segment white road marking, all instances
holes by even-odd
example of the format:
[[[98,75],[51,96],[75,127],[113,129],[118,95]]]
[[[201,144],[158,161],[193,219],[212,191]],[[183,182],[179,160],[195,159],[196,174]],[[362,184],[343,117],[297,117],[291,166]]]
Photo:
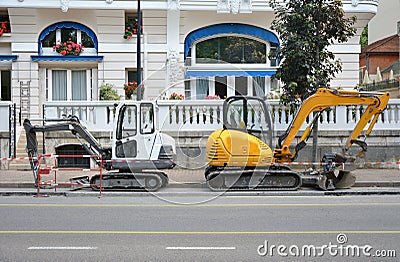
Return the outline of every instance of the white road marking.
[[[97,249],[97,247],[76,247],[72,246],[64,247],[43,247],[37,246],[39,247],[29,247],[28,250],[90,250]]]
[[[166,250],[234,250],[237,248],[235,247],[166,247]]]

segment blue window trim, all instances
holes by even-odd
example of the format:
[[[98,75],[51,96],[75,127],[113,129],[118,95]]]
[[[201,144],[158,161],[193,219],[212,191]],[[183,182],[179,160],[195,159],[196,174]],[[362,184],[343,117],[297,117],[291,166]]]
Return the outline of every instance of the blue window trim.
[[[272,32],[260,27],[250,25],[235,23],[226,23],[222,24],[213,25],[201,28],[191,32],[186,37],[184,43],[184,58],[186,59],[190,49],[195,41],[203,38],[221,34],[234,34],[247,35],[262,39],[269,42],[276,43],[279,49],[280,44],[278,37]]]
[[[32,61],[102,61],[104,57],[102,56],[49,56],[47,55],[43,56],[37,55],[32,55],[31,58]]]
[[[13,61],[17,60],[18,56],[19,55],[0,55],[0,61]]]
[[[58,29],[66,28],[67,29],[78,29],[86,33],[93,40],[96,51],[98,50],[98,40],[96,34],[88,27],[82,24],[75,22],[61,22],[49,26],[43,30],[39,36],[38,54],[41,54],[42,42],[47,35],[54,31]]]
[[[240,77],[253,76],[251,77],[260,76],[271,76],[275,74],[276,74],[276,69],[264,70],[214,70],[188,69],[186,72],[186,77],[204,77],[225,76],[235,76]]]

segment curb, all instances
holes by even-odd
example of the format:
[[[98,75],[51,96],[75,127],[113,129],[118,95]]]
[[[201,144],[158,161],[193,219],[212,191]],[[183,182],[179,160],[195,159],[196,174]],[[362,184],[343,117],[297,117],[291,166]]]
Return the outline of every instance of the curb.
[[[360,188],[351,190],[322,191],[306,189],[294,191],[255,191],[251,192],[247,191],[213,192],[215,191],[199,191],[195,192],[185,191],[178,191],[167,192],[163,191],[157,192],[147,192],[145,191],[129,192],[116,191],[112,192],[108,191],[100,193],[96,191],[57,191],[59,192],[42,190],[39,197],[61,196],[66,197],[95,197],[99,198],[104,197],[155,197],[159,198],[182,197],[202,197],[213,198],[221,196],[236,197],[255,197],[259,196],[284,197],[303,197],[344,196],[360,196],[383,195],[400,195],[400,188]],[[14,189],[0,191],[0,196],[26,196],[37,197],[37,192],[32,190],[26,191]]]
[[[356,182],[353,188],[356,187],[387,187],[391,188],[400,187],[400,181],[359,181],[361,182]],[[167,188],[207,188],[206,183],[204,182],[172,182],[167,185]],[[31,189],[35,188],[34,183],[30,182],[0,182],[0,189],[3,188],[12,188]]]

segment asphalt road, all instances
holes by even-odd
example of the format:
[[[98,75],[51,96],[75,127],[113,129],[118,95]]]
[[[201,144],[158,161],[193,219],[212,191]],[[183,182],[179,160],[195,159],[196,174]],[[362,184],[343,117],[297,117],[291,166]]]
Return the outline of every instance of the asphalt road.
[[[220,196],[204,201],[202,196],[176,196],[165,199],[154,197],[104,197],[100,199],[87,197],[52,197],[46,198],[22,197],[0,197],[0,261],[353,261],[397,261],[400,254],[400,200],[398,196]]]

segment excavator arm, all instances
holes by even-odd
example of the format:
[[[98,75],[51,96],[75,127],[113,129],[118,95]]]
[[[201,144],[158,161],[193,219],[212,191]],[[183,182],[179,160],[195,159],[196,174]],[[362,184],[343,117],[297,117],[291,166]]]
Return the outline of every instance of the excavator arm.
[[[288,162],[293,161],[296,157],[298,152],[306,145],[306,141],[310,135],[312,128],[322,112],[329,107],[334,106],[359,105],[366,105],[367,107],[352,132],[348,138],[344,147],[346,153],[353,144],[361,145],[361,150],[357,156],[361,156],[367,150],[367,146],[365,142],[357,139],[361,135],[368,136],[371,132],[381,113],[385,108],[389,99],[389,93],[365,92],[361,92],[354,90],[333,90],[325,88],[320,88],[313,95],[306,99],[298,110],[294,118],[284,134],[278,139],[278,147],[274,151],[274,161],[279,162]],[[306,129],[292,152],[289,147],[295,138],[305,120],[311,113],[315,113],[314,118]],[[363,130],[368,126],[365,132]]]
[[[103,160],[107,160],[111,159],[111,148],[103,148],[100,144],[85,127],[81,125],[78,118],[75,116],[70,116],[64,119],[51,120],[55,123],[41,126],[36,126],[32,125],[30,119],[25,119],[23,125],[26,133],[27,143],[26,150],[30,159],[30,163],[33,174],[35,179],[35,183],[37,183],[37,171],[38,144],[36,136],[36,132],[42,132],[49,133],[47,132],[70,131],[77,138],[82,145],[85,150],[91,155],[96,155]],[[87,144],[84,143],[85,140]]]

